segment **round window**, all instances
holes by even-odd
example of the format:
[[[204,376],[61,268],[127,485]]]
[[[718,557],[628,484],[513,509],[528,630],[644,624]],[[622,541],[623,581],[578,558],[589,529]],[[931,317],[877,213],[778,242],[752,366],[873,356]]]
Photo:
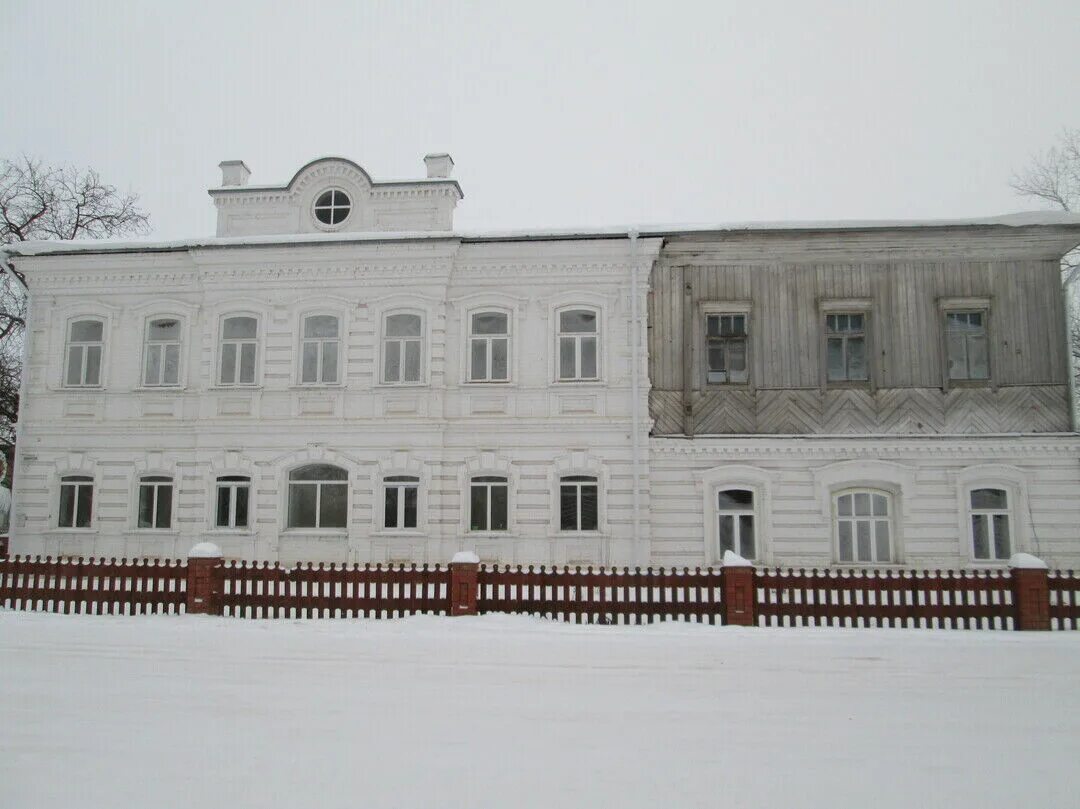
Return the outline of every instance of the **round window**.
[[[348,216],[351,210],[351,202],[348,196],[341,190],[333,189],[324,192],[317,198],[314,207],[314,213],[317,220],[324,225],[336,225],[342,223]]]

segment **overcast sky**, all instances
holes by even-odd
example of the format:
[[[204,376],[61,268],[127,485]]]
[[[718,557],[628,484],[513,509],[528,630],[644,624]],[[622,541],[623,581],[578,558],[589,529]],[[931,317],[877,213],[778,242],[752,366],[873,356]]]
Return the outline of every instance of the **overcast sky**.
[[[215,212],[205,190],[220,183],[219,161],[241,157],[253,171],[252,183],[283,182],[312,157],[336,153],[359,161],[375,179],[423,176],[422,154],[449,150],[465,195],[455,219],[459,229],[796,219],[957,217],[996,214],[1036,207],[1010,191],[1008,177],[1066,126],[1080,126],[1080,2],[727,3],[723,2],[330,2],[60,2],[5,0],[0,66],[4,108],[0,121],[0,156],[30,155],[97,168],[109,182],[141,194],[159,239],[211,235]]]

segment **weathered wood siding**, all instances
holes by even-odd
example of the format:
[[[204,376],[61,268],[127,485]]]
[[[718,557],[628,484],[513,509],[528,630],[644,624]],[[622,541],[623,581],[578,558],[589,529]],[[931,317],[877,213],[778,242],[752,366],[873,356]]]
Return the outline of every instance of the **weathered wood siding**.
[[[654,433],[996,432],[1068,430],[1067,353],[1059,264],[1053,257],[1004,254],[997,260],[982,256],[971,244],[943,246],[935,257],[932,244],[921,246],[921,253],[895,260],[890,256],[900,250],[856,242],[828,250],[824,261],[812,251],[813,237],[805,237],[794,247],[789,238],[777,237],[776,260],[768,260],[770,236],[761,234],[719,243],[670,240],[653,271],[649,307],[649,363]],[[872,302],[868,326],[873,384],[863,389],[822,389],[822,300],[865,299]],[[943,390],[942,317],[938,302],[944,298],[987,298],[990,302],[989,326],[991,379],[986,387]],[[701,303],[750,301],[749,385],[705,386],[691,345],[701,327]]]

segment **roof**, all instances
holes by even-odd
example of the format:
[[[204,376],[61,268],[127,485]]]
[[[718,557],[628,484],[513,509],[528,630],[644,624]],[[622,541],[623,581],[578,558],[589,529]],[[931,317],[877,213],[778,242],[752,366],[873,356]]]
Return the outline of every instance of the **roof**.
[[[1042,211],[1018,213],[1002,216],[965,219],[800,221],[657,225],[622,227],[514,230],[498,231],[423,231],[283,234],[233,237],[214,237],[169,241],[113,241],[99,240],[19,242],[2,248],[10,256],[30,256],[82,254],[150,252],[174,252],[198,249],[357,243],[370,242],[406,242],[452,240],[467,243],[627,239],[632,231],[643,237],[684,237],[747,233],[863,232],[881,230],[907,230],[961,228],[983,228],[997,231],[1010,228],[1051,227],[1074,229],[1080,242],[1080,215],[1066,212]]]

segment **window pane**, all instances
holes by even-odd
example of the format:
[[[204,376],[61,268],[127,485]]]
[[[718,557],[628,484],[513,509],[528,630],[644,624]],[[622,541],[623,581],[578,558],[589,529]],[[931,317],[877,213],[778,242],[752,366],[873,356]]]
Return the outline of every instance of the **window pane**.
[[[594,485],[582,485],[581,490],[581,530],[597,530],[598,526],[598,487]]]
[[[987,341],[984,336],[968,338],[969,364],[970,379],[985,379],[989,378],[989,367],[987,345]]]
[[[158,485],[157,489],[156,528],[171,528],[172,499],[172,485]]]
[[[73,346],[69,348],[68,355],[67,373],[65,378],[68,385],[78,385],[82,383],[82,359],[84,347],[80,346]]]
[[[153,497],[154,487],[151,485],[140,485],[139,492],[138,527],[143,528],[148,528],[153,526]]]
[[[867,368],[865,346],[864,338],[849,338],[847,342],[848,361],[847,372],[847,378],[850,380],[867,380]]]
[[[333,383],[337,381],[338,377],[338,343],[334,341],[327,341],[322,343],[322,374],[321,381],[325,383]]]
[[[149,385],[159,384],[161,375],[161,362],[162,346],[158,345],[148,345],[147,349],[145,375],[144,382]]]
[[[872,561],[871,551],[870,522],[865,520],[859,520],[855,522],[856,530],[857,552],[857,561],[864,562]]]
[[[849,317],[849,331],[857,333],[863,331],[863,320],[864,316],[861,314],[851,314]]]
[[[491,341],[491,351],[492,355],[491,366],[491,379],[500,381],[508,379],[508,340],[504,338],[499,338]]]
[[[169,341],[178,340],[180,336],[180,324],[178,320],[174,319],[161,319],[150,322],[148,337],[150,340],[159,341]]]
[[[82,528],[86,528],[90,527],[93,495],[93,486],[85,485],[78,486],[77,497],[77,502],[75,527]]]
[[[397,528],[398,499],[398,488],[393,486],[389,486],[385,488],[384,507],[384,527],[389,528]]]
[[[976,514],[972,516],[973,550],[975,559],[990,559],[988,528],[988,515]]]
[[[229,527],[230,498],[231,488],[227,486],[219,486],[217,490],[216,517],[216,527]]]
[[[314,528],[316,524],[316,485],[306,484],[290,483],[289,488],[289,499],[288,524],[290,528]]]
[[[752,508],[753,504],[753,493],[749,490],[726,490],[718,493],[718,508],[721,510],[746,510]]]
[[[496,485],[491,487],[490,491],[491,505],[491,523],[490,530],[499,531],[507,530],[508,524],[508,487],[504,485]]]
[[[564,485],[560,487],[560,526],[561,530],[577,530],[577,487],[572,485]]]
[[[873,516],[888,516],[887,501],[886,496],[874,494],[872,498]]]
[[[71,324],[70,340],[73,342],[100,342],[103,337],[103,324],[98,321],[77,321]]]
[[[96,385],[100,384],[100,371],[102,350],[102,346],[86,346],[86,358],[85,384],[90,385]]]
[[[324,315],[309,316],[305,320],[305,327],[304,336],[307,338],[336,338],[338,335],[338,319],[336,316]]]
[[[415,528],[417,525],[417,511],[418,487],[414,486],[410,486],[404,488],[404,528]]]
[[[740,533],[740,541],[741,547],[738,553],[746,559],[751,559],[755,558],[755,541],[752,515],[742,515],[739,517]]]
[[[417,340],[410,340],[405,343],[405,354],[402,381],[409,382],[419,382],[421,378],[421,343]]]
[[[870,494],[863,492],[854,493],[854,514],[857,516],[868,516],[871,514],[870,505]]]
[[[947,348],[948,374],[950,379],[967,379],[966,341],[962,334],[949,333],[946,340]]]
[[[733,372],[740,372],[746,370],[746,345],[744,340],[734,340],[728,342],[727,346],[728,352],[729,370]]]
[[[252,384],[255,380],[255,367],[256,345],[253,343],[245,343],[240,346],[240,364],[239,383]]]
[[[838,524],[839,536],[839,557],[841,562],[853,562],[852,533],[850,521],[843,521]]]
[[[843,340],[840,338],[830,338],[827,342],[827,376],[828,380],[833,381],[844,380],[846,371],[845,367],[843,347]]]
[[[164,384],[178,384],[179,361],[180,346],[173,344],[165,346],[165,356],[163,380]]]
[[[724,344],[720,342],[709,344],[707,355],[709,370],[715,372],[721,372],[726,370]]]
[[[581,339],[581,377],[587,379],[593,378],[597,377],[597,342],[595,337],[586,337]]]
[[[60,503],[58,523],[59,527],[73,527],[74,523],[74,516],[76,493],[76,487],[62,485],[60,495]]]
[[[221,371],[220,383],[224,384],[234,384],[236,381],[236,355],[237,345],[227,343],[222,345],[221,350],[221,359],[220,363]]]
[[[234,497],[236,502],[235,509],[235,527],[248,527],[248,508],[250,491],[250,487],[246,486],[236,486]]]
[[[401,367],[400,358],[401,343],[397,341],[390,341],[385,343],[384,368],[383,382],[395,382],[400,381],[401,376],[400,371]]]
[[[574,338],[564,337],[560,339],[560,370],[559,375],[561,379],[571,379],[576,378],[575,347],[576,342]]]
[[[721,556],[727,551],[735,551],[734,542],[734,517],[727,515],[721,515],[719,519],[719,549]]]
[[[257,334],[257,320],[252,317],[230,317],[225,320],[224,325],[223,335],[225,339],[243,339],[247,338],[254,339]]]
[[[877,562],[886,562],[891,561],[889,522],[884,520],[876,521],[875,532]]]
[[[471,488],[470,505],[470,530],[487,530],[487,487],[480,485],[473,485]]]
[[[386,336],[391,337],[417,337],[421,336],[421,318],[419,315],[407,314],[398,314],[387,317],[386,322]]]
[[[985,488],[983,489],[976,489],[971,492],[971,504],[972,508],[985,509],[1003,509],[1007,508],[1007,496],[1005,490]]]
[[[303,346],[302,369],[302,382],[307,383],[318,382],[318,350],[319,344],[315,342],[305,342]]]
[[[998,514],[993,516],[994,541],[995,551],[995,558],[1000,559],[1008,559],[1011,554],[1010,532],[1008,516],[1003,514]]]
[[[837,500],[838,515],[843,516],[851,516],[852,512],[852,503],[853,495],[846,495],[840,496]]]
[[[706,334],[710,337],[718,337],[720,334],[720,317],[717,315],[709,315],[706,319]]]
[[[743,315],[736,315],[731,317],[731,336],[740,337],[746,335],[746,330],[745,326],[746,322],[746,317]]]
[[[347,470],[328,464],[310,464],[291,471],[289,476],[290,480],[299,481],[347,481],[348,475]]]
[[[502,335],[507,333],[507,315],[500,313],[481,313],[473,315],[472,322],[472,328],[473,334],[493,334]]]
[[[486,341],[482,339],[473,339],[471,346],[471,379],[476,380],[482,380],[487,378],[487,368],[486,364],[487,346]]]
[[[319,523],[320,527],[327,528],[342,528],[346,526],[347,519],[347,486],[340,484],[322,484],[321,489]]]
[[[572,310],[560,312],[560,331],[566,333],[591,333],[596,331],[596,315],[594,312],[582,310]]]

